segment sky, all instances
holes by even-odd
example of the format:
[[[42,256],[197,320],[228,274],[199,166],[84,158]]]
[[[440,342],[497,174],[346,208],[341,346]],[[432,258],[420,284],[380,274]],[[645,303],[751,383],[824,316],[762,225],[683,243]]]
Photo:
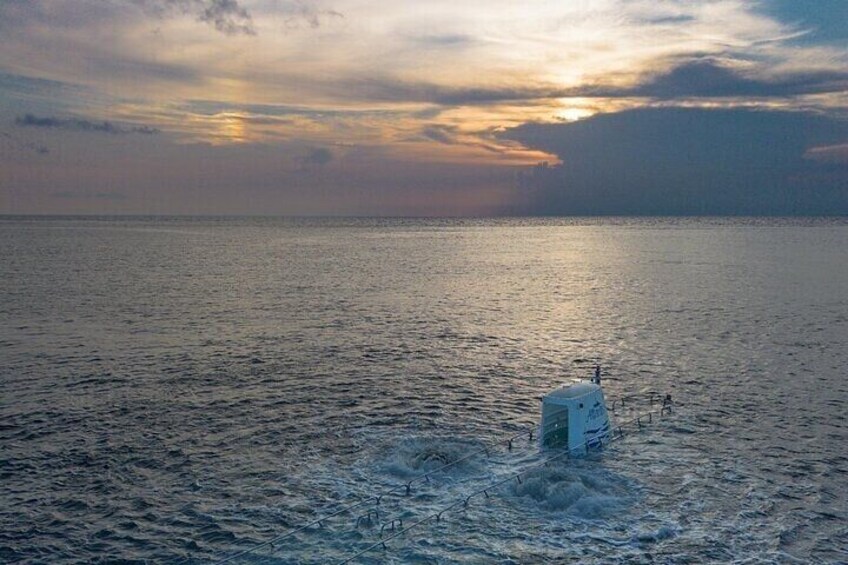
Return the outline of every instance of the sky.
[[[163,214],[445,216],[553,215],[848,215],[848,0],[577,0],[561,1],[444,0],[380,2],[341,0],[0,0],[0,214]]]

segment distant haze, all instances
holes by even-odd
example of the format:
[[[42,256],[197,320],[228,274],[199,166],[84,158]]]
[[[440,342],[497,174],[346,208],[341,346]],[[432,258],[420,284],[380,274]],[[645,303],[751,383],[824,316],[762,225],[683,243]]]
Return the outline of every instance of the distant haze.
[[[348,0],[6,0],[0,4],[0,214],[208,214],[457,216],[626,214],[848,215],[848,2],[771,0],[533,2],[522,4],[497,0],[361,3]]]

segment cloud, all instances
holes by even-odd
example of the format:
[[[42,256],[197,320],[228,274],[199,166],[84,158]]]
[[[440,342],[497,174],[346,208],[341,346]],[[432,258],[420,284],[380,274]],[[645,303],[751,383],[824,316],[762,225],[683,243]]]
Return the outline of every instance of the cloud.
[[[848,143],[841,143],[841,144],[813,147],[808,150],[805,154],[805,158],[824,163],[830,163],[835,164],[848,165]]]
[[[212,24],[217,30],[226,34],[237,34],[241,33],[249,35],[255,35],[255,31],[250,14],[234,0],[211,0],[204,4],[198,16],[199,20]]]
[[[168,83],[173,85],[180,84],[189,84],[198,80],[200,74],[197,70],[185,65],[179,64],[142,60],[130,55],[124,56],[113,53],[109,54],[98,52],[88,54],[86,58],[90,66],[96,69],[99,75],[110,77],[116,82],[120,79],[136,82],[143,76],[145,80]]]
[[[422,128],[419,135],[427,140],[436,142],[443,145],[459,145],[469,148],[476,148],[491,153],[504,155],[524,148],[517,144],[498,139],[491,130],[473,131],[463,132],[457,126],[440,124],[431,124]],[[417,140],[414,137],[411,141]]]
[[[477,43],[479,41],[470,35],[461,33],[449,33],[445,34],[433,33],[435,34],[417,35],[411,35],[408,39],[413,42],[429,48],[437,48],[441,47],[450,48],[469,46]]]
[[[234,104],[229,102],[217,100],[188,100],[184,103],[179,105],[178,109],[195,114],[208,115],[214,115],[224,113],[232,113],[245,112],[256,115],[273,116],[295,116],[318,117],[330,117],[335,118],[340,117],[371,116],[397,117],[402,113],[397,110],[379,109],[343,109],[311,108],[307,106],[298,106],[286,104],[252,104],[246,103]]]
[[[519,19],[506,4],[471,0],[463,3],[434,1],[425,10],[412,13],[401,3],[365,5],[347,0],[36,0],[12,4],[33,7],[5,8],[0,0],[0,23],[5,41],[0,67],[33,76],[79,82],[114,96],[136,99],[146,97],[154,108],[167,88],[167,99],[178,102],[203,97],[338,109],[364,105],[431,104],[449,107],[488,107],[517,102],[541,112],[561,98],[643,97],[670,100],[680,97],[780,97],[845,91],[847,50],[832,45],[824,49],[793,44],[805,30],[766,15],[753,3],[736,0],[690,3],[610,0],[584,7],[583,3],[541,3],[525,6]],[[275,30],[251,41],[229,41],[198,26],[185,26],[185,18],[199,19],[231,35]],[[354,14],[329,33],[280,33],[281,28],[315,28],[343,18],[342,13]],[[154,33],[146,15],[162,19]],[[795,108],[809,106],[796,100]]]
[[[644,96],[661,98],[694,97],[740,97],[744,96],[767,97],[779,97],[806,94],[816,94],[848,91],[848,72],[824,71],[786,73],[772,78],[758,78],[744,75],[739,69],[710,58],[686,61],[665,74],[661,74],[634,88],[620,90],[588,89],[587,93],[600,94],[606,96]]]
[[[524,102],[570,98],[597,98],[642,97],[665,99],[696,97],[783,97],[809,94],[842,93],[848,91],[848,72],[822,71],[785,73],[768,79],[746,76],[729,65],[708,58],[687,61],[662,74],[648,75],[641,84],[625,87],[590,83],[574,87],[564,87],[548,84],[512,85],[468,88],[424,83],[412,83],[387,79],[367,81],[363,86],[372,98],[393,101],[412,100],[450,106],[465,106],[497,104],[507,102]]]
[[[530,211],[554,210],[669,209],[659,187],[680,200],[691,197],[699,210],[734,209],[732,196],[702,196],[694,189],[725,184],[743,192],[742,177],[758,188],[770,179],[794,195],[800,183],[818,191],[810,176],[837,161],[846,138],[814,139],[788,148],[782,128],[771,131],[744,112],[738,120],[752,131],[719,121],[720,114],[670,113],[669,106],[814,108],[832,116],[848,111],[848,53],[843,42],[821,45],[804,21],[764,14],[761,1],[604,0],[599,2],[535,2],[521,7],[520,18],[510,2],[434,0],[412,11],[408,3],[369,3],[341,0],[0,0],[0,112],[0,125],[19,139],[44,143],[62,158],[44,158],[3,138],[8,162],[46,196],[51,190],[110,189],[132,164],[138,168],[133,203],[144,200],[152,162],[161,170],[158,183],[172,187],[193,179],[222,186],[218,203],[243,205],[233,186],[248,186],[247,171],[267,171],[256,183],[276,188],[294,176],[303,187],[316,180],[345,187],[356,155],[373,154],[363,166],[363,188],[380,183],[388,195],[417,163],[419,172],[451,171],[437,182],[468,181],[461,171],[497,167],[498,183],[534,162],[566,163],[537,170],[523,179],[535,199]],[[550,130],[533,126],[497,133],[524,123],[583,118],[596,112],[606,115]],[[739,155],[750,155],[751,172],[732,155],[723,163],[717,148],[732,148],[737,141]],[[635,115],[610,113],[638,107],[658,108],[630,131]],[[755,152],[749,143],[772,148],[790,167]],[[78,184],[46,183],[48,166],[57,179],[78,174]],[[617,144],[623,137],[654,150],[643,154]],[[563,140],[578,136],[601,157]],[[197,152],[193,165],[171,156]],[[698,144],[687,146],[687,119]],[[725,138],[711,137],[707,125],[726,132]],[[221,154],[250,156],[227,163]],[[141,137],[162,130],[155,144]],[[66,137],[75,131],[73,144],[48,139]],[[616,195],[601,202],[592,190]],[[592,129],[602,132],[602,141],[591,140]],[[674,153],[675,146],[690,147],[689,154]],[[592,177],[609,179],[609,189]],[[224,169],[233,171],[224,187]],[[70,159],[71,144],[79,159]],[[257,195],[257,210],[266,207]]]
[[[290,29],[298,29],[304,24],[310,28],[315,29],[319,28],[328,20],[345,18],[342,13],[331,9],[320,9],[299,0],[290,3],[284,8],[284,12],[289,14],[285,20],[285,26]]]
[[[540,166],[521,177],[521,184],[530,202],[527,214],[641,214],[658,215],[727,214],[848,214],[848,169],[828,167],[810,158],[816,151],[837,154],[848,140],[848,122],[817,115],[794,112],[660,108],[636,110],[600,116],[567,124],[529,124],[504,132],[504,137],[554,153],[564,162],[560,166]]]
[[[127,199],[126,195],[122,193],[105,191],[99,192],[60,191],[49,194],[52,197],[61,199],[82,200],[93,200],[116,201],[122,201]]]
[[[814,3],[791,0],[771,0],[767,2],[760,3],[755,7],[767,15],[781,20],[795,22],[811,31],[802,39],[805,43],[818,42],[831,42],[844,45],[848,37],[848,29],[845,24],[848,20],[848,3],[843,0],[818,0]]]
[[[54,99],[69,96],[91,96],[91,92],[79,86],[57,81],[43,79],[8,73],[0,71],[0,92],[20,98],[43,98]]]
[[[422,128],[421,134],[426,138],[439,143],[450,145],[457,143],[456,136],[456,126],[434,125],[433,125]]]
[[[255,36],[256,32],[251,14],[235,0],[128,0],[132,3],[141,6],[145,11],[158,17],[163,17],[175,14],[193,15],[199,21],[212,25],[217,31],[229,35],[243,34]]]
[[[17,126],[26,127],[59,129],[63,130],[113,134],[128,134],[132,133],[148,135],[159,134],[160,130],[145,125],[137,126],[121,126],[108,121],[96,122],[88,120],[75,118],[39,117],[31,114],[16,117],[15,122]]]
[[[28,152],[32,152],[39,155],[46,155],[50,153],[50,150],[46,146],[36,143],[19,139],[18,137],[12,135],[7,132],[0,132],[0,138],[6,139],[8,144],[18,150],[22,150]]]
[[[347,96],[382,102],[413,102],[435,104],[441,106],[488,106],[506,103],[528,103],[550,101],[563,98],[650,98],[664,100],[703,98],[757,98],[784,97],[848,92],[848,72],[831,70],[801,72],[787,71],[767,77],[756,76],[752,69],[741,70],[745,62],[710,58],[697,58],[683,61],[668,71],[643,74],[635,85],[621,86],[623,78],[612,73],[601,82],[588,82],[580,85],[566,87],[543,81],[475,86],[449,85],[423,81],[410,81],[388,76],[340,77],[329,83],[314,82],[313,88],[336,96],[346,91]]]
[[[370,76],[341,76],[329,81],[314,81],[311,86],[317,92],[334,97],[345,96],[350,99],[374,102],[405,103],[425,103],[446,106],[462,106],[485,105],[516,101],[542,100],[581,95],[582,90],[560,87],[549,84],[534,84],[475,86],[457,86],[424,81],[412,81],[394,77],[371,74]]]
[[[326,148],[312,148],[300,160],[302,168],[319,167],[323,167],[332,161],[334,157],[332,152]]]

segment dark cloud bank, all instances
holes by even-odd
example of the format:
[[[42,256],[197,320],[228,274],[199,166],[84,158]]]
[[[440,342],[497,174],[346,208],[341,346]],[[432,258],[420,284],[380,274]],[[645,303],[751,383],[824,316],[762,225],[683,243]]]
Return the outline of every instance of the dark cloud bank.
[[[540,166],[520,179],[526,197],[524,213],[544,215],[844,215],[848,214],[848,164],[843,160],[816,159],[814,148],[844,144],[848,139],[848,122],[805,113],[672,108],[635,110],[564,124],[527,124],[505,132],[502,136],[558,155],[564,163],[558,166]]]
[[[808,94],[819,94],[831,92],[843,92],[848,89],[848,73],[831,71],[803,72],[790,73],[768,79],[749,77],[710,58],[704,58],[683,62],[667,73],[658,75],[642,85],[627,89],[587,89],[595,95],[622,96],[643,96],[670,99],[680,97],[781,97]]]

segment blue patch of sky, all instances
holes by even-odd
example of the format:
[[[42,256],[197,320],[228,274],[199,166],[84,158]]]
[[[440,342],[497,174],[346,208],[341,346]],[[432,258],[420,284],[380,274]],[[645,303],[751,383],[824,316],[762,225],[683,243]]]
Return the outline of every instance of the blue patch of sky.
[[[766,14],[787,23],[796,25],[800,28],[810,31],[796,40],[797,42],[807,44],[832,44],[843,47],[848,39],[848,0],[772,0],[762,5],[762,9]]]
[[[58,112],[83,111],[87,108],[100,108],[105,100],[104,96],[87,87],[70,83],[31,77],[8,73],[0,72],[0,115],[33,113],[35,114],[47,112],[54,114]]]

